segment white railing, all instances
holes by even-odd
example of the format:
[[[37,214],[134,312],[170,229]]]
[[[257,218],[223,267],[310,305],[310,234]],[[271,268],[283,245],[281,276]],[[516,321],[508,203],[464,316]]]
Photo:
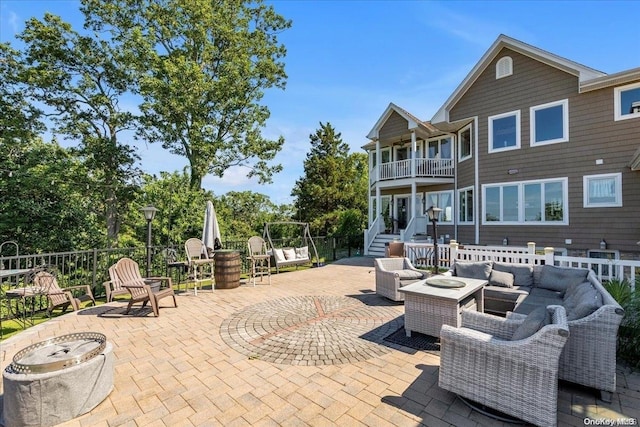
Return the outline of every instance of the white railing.
[[[410,158],[405,160],[402,160],[394,162],[393,163],[395,171],[394,178],[406,178],[412,176],[411,169],[411,162]]]
[[[452,159],[416,159],[416,176],[425,177],[423,176],[444,177],[449,177],[454,175],[454,164]]]
[[[518,263],[534,265],[550,265],[592,269],[601,282],[616,279],[629,281],[631,288],[635,289],[636,278],[640,275],[640,261],[626,260],[614,260],[594,258],[562,256],[554,254],[554,248],[546,247],[543,254],[536,251],[534,242],[529,242],[527,247],[501,246],[479,246],[475,245],[461,246],[453,240],[450,244],[439,244],[439,267],[450,267],[453,260],[470,261],[490,261],[512,263]],[[423,243],[405,242],[405,255],[416,265],[426,267],[433,267],[433,243]]]
[[[364,231],[364,253],[367,254],[370,246],[373,242],[376,236],[381,230],[381,228],[384,224],[383,220],[380,214],[372,223],[369,229]]]
[[[587,268],[593,270],[600,281],[605,281],[613,279],[627,279],[630,283],[632,289],[635,289],[636,278],[640,275],[640,261],[624,260],[615,260],[592,258],[575,257],[567,256],[555,256],[555,265],[560,266],[583,268]]]
[[[428,159],[420,158],[415,160],[415,177],[453,177],[454,173],[454,164],[452,159]],[[414,176],[412,172],[413,159],[408,159],[393,162],[383,163],[372,168],[369,175],[370,185],[376,181],[376,169],[380,168],[380,180],[384,180],[406,178]]]

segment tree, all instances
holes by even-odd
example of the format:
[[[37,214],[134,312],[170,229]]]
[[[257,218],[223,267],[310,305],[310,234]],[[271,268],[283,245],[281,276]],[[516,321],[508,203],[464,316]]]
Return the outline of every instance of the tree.
[[[266,88],[285,88],[286,75],[281,60],[286,54],[284,46],[278,43],[277,34],[291,25],[288,21],[260,1],[229,0],[223,1],[195,0],[83,0],[81,8],[88,20],[88,25],[98,31],[109,30],[124,52],[129,52],[128,60],[137,73],[137,89],[142,97],[143,126],[138,134],[153,143],[159,143],[173,153],[187,158],[190,166],[190,188],[199,188],[203,177],[209,173],[221,177],[230,166],[248,166],[248,177],[257,176],[261,183],[270,182],[272,174],[281,171],[281,165],[268,165],[285,143],[282,137],[275,141],[264,138],[260,133],[270,115],[269,109],[260,103]]]
[[[34,98],[50,108],[48,116],[53,120],[55,131],[79,142],[78,154],[84,159],[88,172],[85,181],[90,182],[96,196],[95,211],[105,221],[108,242],[117,240],[121,220],[120,215],[135,195],[136,179],[141,172],[134,165],[137,158],[133,148],[119,140],[119,134],[132,129],[137,120],[133,114],[120,108],[120,100],[128,91],[132,81],[126,67],[122,63],[123,52],[111,45],[109,40],[101,39],[96,35],[90,36],[80,35],[58,17],[47,13],[42,21],[33,18],[29,20],[23,33],[17,36],[27,44],[21,76],[23,82],[32,88]]]
[[[223,237],[227,240],[244,240],[254,235],[262,236],[264,223],[279,220],[287,220],[291,218],[288,214],[290,214],[285,205],[279,207],[272,203],[269,198],[265,195],[248,191],[241,192],[230,192],[220,197],[215,205],[217,214],[220,221],[220,227],[224,232]]]
[[[96,217],[91,212],[92,198],[84,183],[87,171],[79,160],[67,149],[62,148],[56,143],[45,143],[38,139],[32,141],[26,140],[19,147],[15,147],[10,157],[4,158],[3,166],[10,168],[11,174],[5,179],[0,180],[0,241],[13,240],[18,242],[21,253],[68,251],[78,248],[99,247],[101,236]]]
[[[291,194],[296,200],[295,205],[301,220],[311,223],[312,232],[328,235],[335,233],[341,220],[342,213],[354,209],[362,213],[362,218],[366,218],[367,194],[366,156],[362,153],[349,155],[349,146],[341,140],[341,134],[336,132],[330,123],[324,124],[320,122],[320,127],[315,133],[310,135],[311,148],[304,163],[305,175],[296,182]],[[354,213],[350,211],[348,222],[352,224]]]

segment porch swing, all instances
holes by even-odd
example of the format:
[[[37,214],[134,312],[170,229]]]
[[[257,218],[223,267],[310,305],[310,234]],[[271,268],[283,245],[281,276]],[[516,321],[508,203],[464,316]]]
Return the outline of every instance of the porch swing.
[[[269,252],[273,258],[277,274],[281,267],[304,265],[312,262],[311,249],[315,257],[316,265],[320,264],[315,244],[311,236],[310,231],[309,224],[304,222],[286,221],[281,221],[277,222],[269,222],[264,224],[263,239],[269,242],[268,254]],[[275,247],[272,238],[273,230],[274,226],[279,227],[295,226],[301,228],[301,235],[297,238],[281,238],[282,242],[291,245],[282,247]],[[291,242],[296,242],[292,246]]]

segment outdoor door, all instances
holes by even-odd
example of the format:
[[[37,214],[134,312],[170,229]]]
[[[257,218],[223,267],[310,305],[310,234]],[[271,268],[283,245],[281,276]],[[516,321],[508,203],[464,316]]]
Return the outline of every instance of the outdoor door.
[[[410,197],[397,197],[397,211],[398,231],[406,228],[408,221],[408,216],[410,208]]]

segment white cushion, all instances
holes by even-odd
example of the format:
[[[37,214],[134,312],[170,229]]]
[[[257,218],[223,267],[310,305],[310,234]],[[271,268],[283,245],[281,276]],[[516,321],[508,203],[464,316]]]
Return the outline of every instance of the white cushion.
[[[296,252],[294,248],[288,248],[283,250],[284,256],[286,260],[292,260],[296,259]]]
[[[274,257],[277,262],[280,262],[285,261],[285,256],[282,248],[274,248]]]
[[[296,259],[309,259],[309,253],[308,246],[303,246],[305,247],[297,248],[295,249],[296,257]]]

